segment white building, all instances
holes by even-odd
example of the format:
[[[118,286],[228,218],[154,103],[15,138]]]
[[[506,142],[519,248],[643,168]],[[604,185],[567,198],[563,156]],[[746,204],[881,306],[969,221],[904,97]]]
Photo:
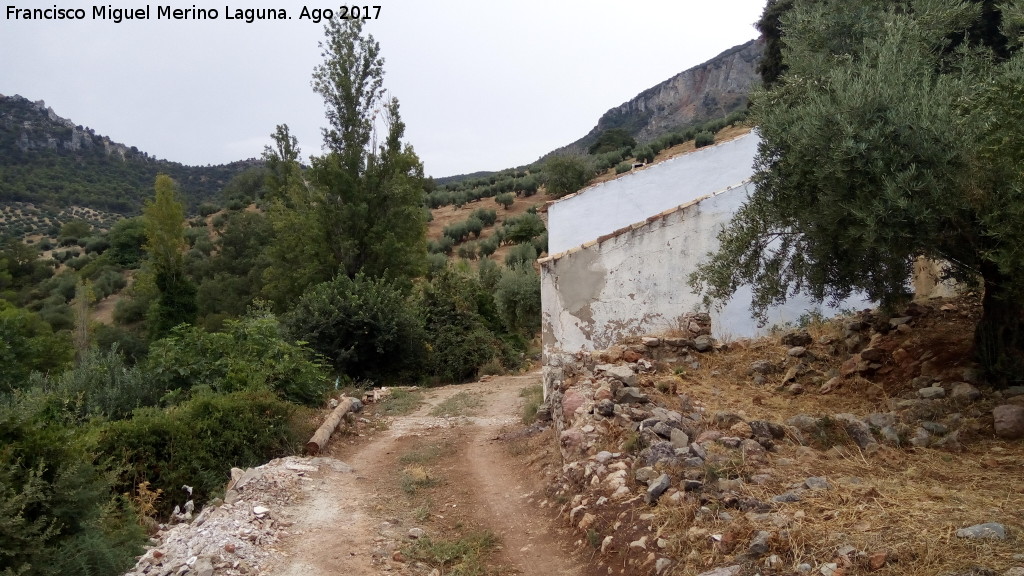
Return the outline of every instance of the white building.
[[[679,156],[594,186],[552,203],[548,210],[549,256],[541,260],[542,322],[544,352],[549,363],[561,355],[606,348],[626,336],[686,331],[693,314],[704,311],[701,297],[694,293],[686,281],[696,265],[718,246],[717,235],[754,188],[750,181],[759,137],[754,131],[738,138]],[[762,330],[749,312],[750,287],[740,289],[720,310],[710,310],[713,336],[720,338],[756,336]],[[812,311],[829,315],[830,311],[806,298],[797,297],[770,311],[767,326],[798,320],[800,316]],[[844,306],[860,308],[869,305],[857,298]]]

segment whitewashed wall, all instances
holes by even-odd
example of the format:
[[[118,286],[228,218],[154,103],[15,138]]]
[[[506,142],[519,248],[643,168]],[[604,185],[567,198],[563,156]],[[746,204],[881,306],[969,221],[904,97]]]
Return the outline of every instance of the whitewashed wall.
[[[750,178],[759,138],[754,131],[736,139],[698,150],[624,175],[616,179],[594,185],[576,194],[552,203],[548,210],[549,254],[557,254],[693,200],[738,184]]]
[[[584,350],[602,349],[629,335],[656,334],[685,328],[683,316],[703,309],[701,299],[687,284],[688,276],[709,252],[717,248],[717,233],[730,219],[752,189],[751,183],[744,184],[701,199],[606,239],[541,261],[543,343],[547,357]],[[763,332],[749,312],[750,288],[741,288],[721,310],[712,310],[712,334],[718,338],[751,337]],[[819,307],[808,298],[793,297],[784,306],[771,309],[766,327],[796,321],[803,314],[813,311],[831,315],[836,310]],[[842,307],[865,307],[867,303],[854,298]]]

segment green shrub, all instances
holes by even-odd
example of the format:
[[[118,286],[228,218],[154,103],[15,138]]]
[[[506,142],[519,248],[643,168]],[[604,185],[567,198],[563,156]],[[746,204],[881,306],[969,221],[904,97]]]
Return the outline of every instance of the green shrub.
[[[429,372],[443,382],[460,382],[474,378],[479,367],[501,352],[501,344],[487,324],[494,312],[492,296],[481,287],[477,279],[449,268],[442,271],[423,287],[421,298],[425,325],[426,339],[429,345]]]
[[[427,277],[431,278],[448,266],[448,257],[442,253],[431,252],[427,254]]]
[[[41,315],[22,308],[18,308],[4,300],[0,300],[0,368],[0,396],[10,391],[23,388],[27,382],[29,374],[34,371],[44,372],[58,370],[65,366],[72,358],[72,348],[68,333],[55,333]]]
[[[637,161],[641,162],[648,163],[652,162],[656,156],[656,152],[650,144],[643,146],[637,150],[635,156]]]
[[[498,235],[494,234],[482,240],[478,244],[478,250],[480,258],[486,258],[493,254],[497,249],[501,240]]]
[[[164,410],[149,408],[138,410],[132,419],[108,423],[98,435],[98,447],[103,453],[115,456],[124,469],[117,487],[120,492],[134,493],[141,482],[149,482],[150,490],[164,490],[165,498],[157,502],[157,510],[165,516],[188,498],[181,490],[182,485],[191,485],[197,506],[220,494],[229,477],[231,467],[245,468],[261,464],[270,459],[295,453],[312,432],[312,427],[296,406],[282,400],[269,391],[243,391],[229,394],[202,394],[179,406]]]
[[[450,254],[454,246],[455,242],[452,238],[446,235],[436,240],[430,240],[428,243],[428,252],[432,254]]]
[[[715,140],[713,132],[708,131],[701,131],[695,135],[694,140],[696,149],[714,144]]]
[[[217,212],[218,208],[212,204],[204,202],[199,205],[197,209],[198,214],[204,218],[213,214]]]
[[[492,226],[496,222],[497,216],[497,212],[492,209],[480,208],[473,211],[471,217],[475,218],[481,221],[484,226]]]
[[[501,205],[507,210],[511,207],[515,200],[514,194],[508,193],[503,193],[495,196],[494,199],[495,202]]]
[[[615,166],[615,174],[622,174],[631,171],[633,163],[628,161],[624,161]]]
[[[128,418],[136,408],[157,405],[165,391],[158,382],[140,368],[127,365],[124,358],[115,344],[110,350],[91,349],[85,352],[74,367],[56,376],[46,378],[46,387],[64,400],[64,407],[82,420],[92,417],[100,417],[112,420]]]
[[[505,257],[505,265],[509,268],[526,265],[532,267],[533,263],[538,257],[536,249],[532,244],[527,242],[513,246]]]
[[[314,352],[308,346],[287,342],[276,317],[265,310],[257,309],[241,319],[225,321],[224,332],[209,333],[200,328],[184,325],[172,329],[169,336],[152,343],[146,366],[156,384],[167,390],[180,390],[183,398],[191,388],[200,387],[222,393],[266,390],[275,392],[288,401],[309,405],[320,405],[327,390],[327,373]]]
[[[495,303],[507,330],[512,333],[519,333],[525,335],[530,335],[540,330],[541,311],[540,278],[530,262],[508,269],[503,273],[495,289]]]
[[[5,575],[42,576],[102,574],[112,576],[122,573],[133,565],[145,539],[134,512],[113,490],[115,475],[96,463],[99,459],[87,446],[81,430],[61,421],[59,403],[50,395],[34,392],[27,395],[0,397],[0,556]]]
[[[478,243],[474,241],[462,243],[457,250],[457,255],[461,258],[469,260],[475,260],[478,256],[477,249],[478,251]]]
[[[503,239],[513,243],[523,243],[531,241],[533,238],[545,232],[546,228],[543,221],[536,213],[527,212],[516,217],[510,217],[503,222],[502,229]]]
[[[472,234],[475,238],[479,238],[484,226],[483,222],[475,216],[470,216],[464,223],[467,234]]]
[[[351,279],[342,274],[331,281],[317,285],[306,291],[294,308],[283,320],[291,337],[310,343],[310,347],[328,359],[336,370],[354,379],[389,380],[414,367],[422,360],[425,352],[422,348],[423,336],[416,306],[408,300],[398,287],[384,279],[372,279],[360,274]]]
[[[562,155],[550,158],[544,165],[544,174],[547,193],[557,198],[577,192],[589,181],[594,172],[594,168],[586,157],[579,155]]]

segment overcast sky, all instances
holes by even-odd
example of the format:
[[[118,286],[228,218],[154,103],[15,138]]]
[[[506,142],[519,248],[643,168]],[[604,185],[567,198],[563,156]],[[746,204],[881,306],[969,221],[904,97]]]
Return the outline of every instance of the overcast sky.
[[[540,1],[378,0],[380,15],[364,28],[378,40],[385,63],[385,86],[399,99],[407,137],[425,164],[427,173],[436,177],[522,165],[589,132],[603,112],[626,101],[643,90],[758,35],[754,27],[765,0],[646,0],[622,1],[550,0]],[[24,21],[2,16],[0,31],[0,94],[43,100],[61,116],[161,158],[193,165],[217,164],[259,156],[277,124],[288,123],[306,158],[321,151],[320,129],[325,125],[323,103],[310,87],[311,71],[321,60],[318,42],[323,36],[323,25],[298,18],[303,7],[337,9],[339,3],[250,2],[226,5],[228,10],[247,7],[284,8],[292,20],[252,23],[225,19],[225,3],[199,0],[170,7],[217,9],[218,20],[156,20],[158,3],[151,3],[151,20],[115,22],[92,19],[92,7],[136,8],[147,4],[135,0],[109,4],[74,1],[55,4],[61,8],[84,8],[86,21]],[[53,2],[10,0],[18,8],[54,7]]]

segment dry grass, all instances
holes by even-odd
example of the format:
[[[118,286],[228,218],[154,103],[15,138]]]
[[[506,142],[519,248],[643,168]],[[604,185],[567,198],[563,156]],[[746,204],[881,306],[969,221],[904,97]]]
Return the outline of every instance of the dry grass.
[[[944,401],[929,418],[947,421],[951,414],[959,424],[961,451],[884,446],[870,455],[862,452],[839,425],[830,426],[826,419],[819,432],[781,441],[763,464],[736,459],[738,452],[711,443],[709,452],[726,460],[717,463],[711,456],[703,480],[714,484],[719,477],[742,480],[731,487],[737,499],[771,504],[771,512],[758,514],[716,498],[704,501],[706,508],[690,497],[676,504],[664,498],[652,511],[656,515],[651,528],[668,543],[665,552],[679,562],[671,574],[691,576],[738,560],[759,530],[773,533],[768,552],[756,564],[762,574],[792,574],[800,563],[810,563],[815,574],[824,562],[837,562],[846,576],[868,573],[870,555],[887,554],[882,574],[898,576],[931,576],[961,572],[973,565],[982,565],[999,573],[1024,563],[1024,443],[997,439],[991,432],[989,411],[999,400],[983,387],[984,398],[972,404]],[[899,366],[890,366],[869,377],[849,377],[837,391],[821,395],[809,384],[801,395],[790,395],[781,384],[787,369],[797,363],[775,335],[764,339],[732,342],[724,352],[697,355],[700,367],[676,371],[672,365],[659,365],[659,375],[645,382],[645,393],[671,408],[692,412],[680,397],[666,393],[656,384],[667,378],[678,378],[678,391],[711,421],[717,412],[733,412],[748,420],[783,422],[798,413],[821,417],[842,413],[861,415],[895,410],[890,403],[914,397],[913,374]],[[875,344],[888,350],[903,348],[916,355],[935,349],[950,370],[960,370],[968,350],[976,308],[969,302],[957,302],[957,312],[939,312],[937,303],[926,317],[918,318],[912,333],[890,332]],[[832,353],[831,342],[841,337],[841,327],[829,322],[807,326],[814,339],[803,362],[826,377],[837,372],[846,355]],[[987,522],[999,522],[1007,528],[1007,540],[971,540],[955,536],[956,529]],[[774,503],[772,498],[798,487],[809,477],[825,477],[831,486],[825,490],[805,490],[797,503]],[[603,436],[600,447],[614,452],[628,448],[628,432],[621,431]],[[749,367],[757,360],[767,360],[778,366],[761,385],[755,383]],[[837,554],[846,545],[857,550],[845,560]],[[780,564],[770,567],[764,563],[770,555],[777,555]]]

